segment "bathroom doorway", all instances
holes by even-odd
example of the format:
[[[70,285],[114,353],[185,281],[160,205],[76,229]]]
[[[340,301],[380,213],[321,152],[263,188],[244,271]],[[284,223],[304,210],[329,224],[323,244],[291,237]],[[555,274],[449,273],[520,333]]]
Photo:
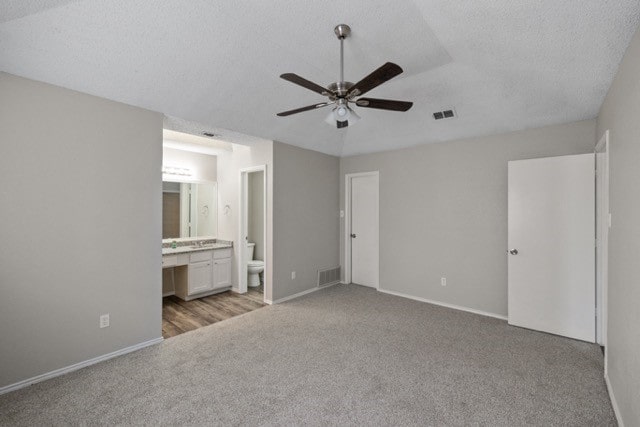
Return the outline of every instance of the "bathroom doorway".
[[[184,141],[184,134],[164,130],[163,148],[162,271],[162,336],[166,339],[261,308],[265,306],[263,293],[246,292],[241,295],[234,291],[234,241],[219,239],[218,222],[218,156],[229,157],[228,153],[220,148],[210,148],[210,141],[191,135]],[[233,227],[222,232],[227,236],[233,236],[237,230]],[[236,177],[236,171],[225,172]],[[221,180],[233,177],[222,175]]]
[[[239,267],[239,293],[261,294],[264,302],[265,299],[265,282],[267,265],[266,254],[266,237],[267,215],[266,202],[267,198],[266,165],[263,165],[240,170],[240,240],[238,269]]]

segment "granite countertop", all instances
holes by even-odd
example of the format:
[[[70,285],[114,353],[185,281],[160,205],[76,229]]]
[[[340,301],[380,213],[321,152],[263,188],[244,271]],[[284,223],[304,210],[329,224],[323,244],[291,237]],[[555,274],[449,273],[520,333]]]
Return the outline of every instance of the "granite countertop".
[[[226,241],[219,241],[214,242],[207,242],[200,246],[195,242],[188,244],[183,243],[179,246],[175,248],[167,247],[162,247],[162,255],[166,255],[186,253],[197,252],[202,251],[222,249],[232,248],[233,246],[232,242]]]

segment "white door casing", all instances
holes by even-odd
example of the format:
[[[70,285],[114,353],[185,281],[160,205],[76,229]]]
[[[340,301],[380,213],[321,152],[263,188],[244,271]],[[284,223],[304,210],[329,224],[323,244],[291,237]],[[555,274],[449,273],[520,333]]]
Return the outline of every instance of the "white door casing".
[[[517,250],[517,254],[508,253],[508,319],[510,324],[591,342],[595,342],[595,203],[594,174],[595,160],[593,154],[578,155],[515,161],[508,162],[508,250]]]
[[[378,271],[379,255],[379,231],[378,227],[379,205],[379,177],[377,172],[347,175],[348,194],[347,205],[349,214],[346,222],[348,231],[346,245],[347,251],[350,255],[350,282],[378,289],[379,283]]]
[[[608,280],[608,241],[610,222],[609,199],[609,131],[607,130],[595,148],[596,164],[596,236],[597,240],[596,253],[596,303],[597,309],[596,340],[599,345],[606,346],[607,338],[607,302]]]
[[[239,190],[240,209],[239,210],[239,228],[238,257],[237,264],[238,284],[237,293],[247,293],[247,272],[248,250],[247,246],[248,224],[248,174],[255,172],[262,172],[264,177],[263,182],[263,241],[266,246],[267,242],[267,165],[259,165],[240,169]],[[264,255],[264,268],[263,272],[264,282],[264,301],[266,302],[267,289],[271,289],[270,277],[267,272],[269,267],[268,260],[268,254],[265,246]]]

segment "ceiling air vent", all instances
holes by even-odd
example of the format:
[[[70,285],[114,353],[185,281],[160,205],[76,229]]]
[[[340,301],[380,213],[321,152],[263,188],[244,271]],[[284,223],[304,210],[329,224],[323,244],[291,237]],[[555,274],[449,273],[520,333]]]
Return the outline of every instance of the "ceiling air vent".
[[[441,111],[433,113],[433,116],[435,120],[439,120],[444,119],[453,118],[457,117],[454,109],[449,109],[447,110]]]

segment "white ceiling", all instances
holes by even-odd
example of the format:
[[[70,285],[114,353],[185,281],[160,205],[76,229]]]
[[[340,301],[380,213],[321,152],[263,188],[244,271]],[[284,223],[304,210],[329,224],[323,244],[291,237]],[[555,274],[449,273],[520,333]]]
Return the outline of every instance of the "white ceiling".
[[[222,0],[86,0],[8,0],[0,3],[0,70],[161,112],[185,120],[283,142],[335,155],[350,155],[595,118],[623,54],[639,22],[640,0],[402,0],[276,0],[272,1]],[[339,68],[339,45],[332,28],[343,21],[352,27],[353,34],[345,43],[345,79],[355,82],[388,60],[399,64],[406,72],[370,92],[366,96],[414,101],[414,108],[403,114],[355,107],[362,118],[356,125],[339,130],[324,123],[327,108],[281,118],[275,113],[323,101],[319,95],[278,78],[281,73],[292,72],[323,85],[337,80]],[[459,118],[435,122],[430,113],[454,106]]]

